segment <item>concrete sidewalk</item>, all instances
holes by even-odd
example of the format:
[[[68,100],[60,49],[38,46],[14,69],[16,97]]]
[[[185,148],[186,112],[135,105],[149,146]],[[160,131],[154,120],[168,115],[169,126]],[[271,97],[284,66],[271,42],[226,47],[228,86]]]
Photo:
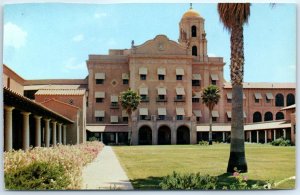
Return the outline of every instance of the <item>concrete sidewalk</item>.
[[[89,164],[83,169],[82,174],[82,180],[83,178],[82,186],[82,190],[100,190],[98,189],[107,190],[134,190],[126,174],[120,164],[114,152],[110,146],[105,146],[102,151],[101,151],[93,162]]]

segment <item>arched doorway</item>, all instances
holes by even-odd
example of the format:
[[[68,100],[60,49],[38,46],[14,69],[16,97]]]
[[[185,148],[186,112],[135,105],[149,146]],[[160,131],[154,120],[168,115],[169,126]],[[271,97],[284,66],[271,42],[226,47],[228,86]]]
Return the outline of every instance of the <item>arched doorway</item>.
[[[287,95],[286,106],[289,106],[295,104],[295,96],[293,94],[289,94]]]
[[[177,144],[190,144],[190,131],[188,127],[184,126],[180,126],[179,128],[178,126],[177,133]]]
[[[279,93],[279,95],[278,93],[275,97],[275,106],[278,107],[283,107],[284,105],[284,96],[283,95]]]
[[[151,145],[152,143],[152,131],[150,127],[145,125],[141,127],[140,126],[139,133],[139,145]]]
[[[277,112],[276,115],[276,120],[280,120],[284,119],[284,114],[281,112]]]
[[[273,119],[273,114],[270,112],[266,112],[264,116],[264,121],[272,121]]]
[[[253,122],[261,122],[262,121],[262,117],[260,112],[255,112],[253,115]]]
[[[164,126],[159,127],[158,132],[158,144],[161,145],[167,144],[171,144],[171,129],[169,127],[164,125]]]

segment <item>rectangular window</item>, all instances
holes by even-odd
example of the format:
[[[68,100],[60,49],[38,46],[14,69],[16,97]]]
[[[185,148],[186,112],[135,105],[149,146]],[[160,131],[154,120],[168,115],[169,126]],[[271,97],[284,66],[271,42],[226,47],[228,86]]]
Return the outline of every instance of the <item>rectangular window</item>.
[[[128,122],[128,117],[123,117],[123,122]]]
[[[181,75],[176,75],[176,80],[183,80],[183,76]]]
[[[211,80],[211,84],[213,85],[217,85],[217,81],[215,80]]]
[[[164,80],[165,79],[165,75],[158,75],[158,80]]]
[[[266,97],[266,103],[270,103],[272,101]]]
[[[149,101],[149,99],[147,95],[140,95],[141,97],[141,101],[146,102],[144,101]]]
[[[159,115],[158,118],[158,120],[165,120],[165,115]]]
[[[140,75],[140,80],[146,80],[147,75],[143,74]]]
[[[255,99],[255,103],[259,103],[259,99]]]
[[[196,119],[199,123],[200,120],[200,117],[196,117]]]
[[[147,115],[140,115],[140,120],[146,120],[147,119]]]
[[[123,79],[123,84],[129,84],[129,80],[127,79]]]
[[[227,116],[227,121],[230,122],[231,122],[231,118],[228,118]]]
[[[178,100],[182,100],[183,99],[183,95],[177,95],[176,98]]]
[[[183,120],[183,115],[178,115],[176,116],[177,120]]]
[[[192,102],[195,103],[199,103],[200,101],[200,99],[198,98],[192,98]]]
[[[158,96],[160,100],[164,100],[165,99],[165,95],[160,95]]]
[[[104,118],[105,117],[96,117],[96,121],[99,122],[103,122]]]
[[[217,121],[217,117],[212,117],[212,121],[215,122]]]
[[[227,103],[232,103],[232,99],[227,99]]]
[[[96,84],[103,84],[104,83],[104,79],[96,79]]]
[[[96,103],[102,103],[103,102],[103,98],[96,98]]]
[[[200,80],[192,80],[192,86],[200,86]]]

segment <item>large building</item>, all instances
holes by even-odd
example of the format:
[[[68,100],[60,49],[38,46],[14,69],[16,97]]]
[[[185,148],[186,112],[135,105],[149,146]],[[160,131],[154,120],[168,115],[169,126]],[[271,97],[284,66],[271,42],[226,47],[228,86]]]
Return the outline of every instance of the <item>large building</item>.
[[[154,38],[140,45],[135,45],[133,40],[130,49],[110,49],[108,55],[90,55],[87,61],[88,75],[86,79],[80,80],[27,80],[24,84],[24,95],[31,98],[60,113],[65,114],[59,109],[63,102],[80,109],[78,116],[78,129],[76,136],[76,142],[82,142],[91,137],[95,137],[107,143],[127,143],[130,136],[133,144],[195,144],[198,140],[208,140],[208,131],[209,113],[207,108],[201,102],[200,96],[202,89],[212,84],[218,86],[221,92],[221,99],[212,112],[213,122],[213,140],[226,141],[230,136],[231,104],[232,95],[230,83],[223,78],[225,64],[222,57],[208,57],[207,52],[207,42],[203,19],[197,11],[191,8],[183,15],[179,24],[179,37],[178,42],[170,40],[166,35],[158,35]],[[295,142],[295,126],[291,125],[291,117],[287,115],[289,110],[284,108],[295,104],[295,83],[244,83],[244,97],[245,137],[246,141],[265,143],[282,136]],[[142,98],[139,108],[133,113],[132,122],[132,133],[128,129],[128,116],[119,103],[119,94],[129,88],[138,92]],[[79,99],[74,99],[75,95],[81,95]]]

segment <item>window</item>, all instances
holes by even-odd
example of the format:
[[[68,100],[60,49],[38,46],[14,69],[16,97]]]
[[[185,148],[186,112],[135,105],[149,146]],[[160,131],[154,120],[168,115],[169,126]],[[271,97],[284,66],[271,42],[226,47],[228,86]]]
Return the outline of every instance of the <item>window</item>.
[[[192,48],[192,54],[193,56],[197,56],[197,48],[198,47],[194,46]]]
[[[215,80],[211,80],[211,84],[213,85],[217,85],[217,81]]]
[[[177,120],[183,120],[183,115],[178,115],[176,116]]]
[[[227,117],[227,121],[230,122],[231,122],[231,118]]]
[[[140,120],[146,120],[147,119],[147,115],[140,115]]]
[[[103,84],[104,83],[104,79],[96,79],[96,84]]]
[[[103,102],[103,98],[96,98],[96,103],[102,103]]]
[[[183,76],[181,75],[176,75],[176,80],[183,80]]]
[[[145,101],[143,102],[148,101],[149,101],[149,99],[147,95],[140,95],[141,97],[141,101]]]
[[[253,115],[253,122],[261,122],[262,121],[262,117],[260,112],[255,112]]]
[[[158,95],[158,99],[161,100],[165,100],[165,95]]]
[[[217,117],[212,117],[212,121],[215,122],[217,121]]]
[[[197,35],[197,30],[196,26],[192,25],[194,26],[191,27],[192,37],[196,37]]]
[[[271,100],[267,98],[267,95],[266,98],[266,103],[270,103],[271,101]]]
[[[96,117],[96,121],[99,122],[103,122],[104,118],[105,117]]]
[[[192,102],[195,103],[199,103],[200,102],[200,98],[192,98]]]
[[[232,99],[228,99],[227,97],[227,103],[232,103]]]
[[[295,104],[295,96],[293,94],[289,94],[287,95],[286,106],[289,106]]]
[[[164,80],[165,79],[165,75],[158,75],[158,80]]]
[[[200,86],[200,80],[192,80],[192,86]]]
[[[128,117],[123,117],[123,122],[128,122]]]
[[[259,103],[259,99],[255,99],[255,103]]]
[[[264,116],[264,121],[272,121],[273,119],[273,114],[270,112],[266,112]]]
[[[165,120],[165,115],[158,115],[158,120]]]
[[[283,107],[284,105],[284,96],[281,94],[277,94],[275,97],[275,106],[278,107]]]
[[[147,75],[141,74],[140,76],[140,80],[146,80]]]
[[[127,79],[123,79],[123,84],[129,84],[129,80]]]
[[[183,95],[177,95],[176,98],[178,100],[182,100],[183,99]]]
[[[196,117],[196,119],[199,123],[201,117]]]

